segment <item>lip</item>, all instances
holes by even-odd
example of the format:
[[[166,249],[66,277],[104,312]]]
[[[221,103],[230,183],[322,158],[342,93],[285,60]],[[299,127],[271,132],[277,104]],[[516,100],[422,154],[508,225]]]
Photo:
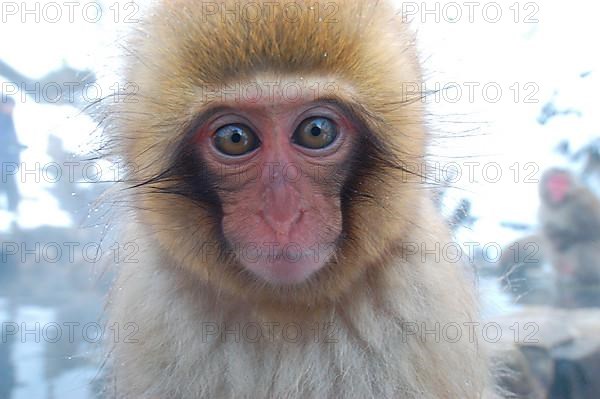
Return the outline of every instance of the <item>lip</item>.
[[[243,267],[267,282],[274,285],[296,285],[304,282],[321,269],[328,261],[330,257],[318,256],[312,253],[305,252],[305,253],[280,254],[275,257],[271,257],[263,256],[255,261],[242,260]]]

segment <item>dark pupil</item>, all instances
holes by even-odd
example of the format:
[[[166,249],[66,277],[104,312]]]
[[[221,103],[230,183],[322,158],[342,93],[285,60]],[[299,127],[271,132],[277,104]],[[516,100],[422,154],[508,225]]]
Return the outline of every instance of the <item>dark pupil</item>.
[[[322,132],[321,128],[317,126],[315,126],[311,128],[311,133],[314,137],[318,137]]]
[[[238,133],[234,133],[231,137],[231,141],[234,143],[238,143],[240,142],[242,138],[240,134]]]

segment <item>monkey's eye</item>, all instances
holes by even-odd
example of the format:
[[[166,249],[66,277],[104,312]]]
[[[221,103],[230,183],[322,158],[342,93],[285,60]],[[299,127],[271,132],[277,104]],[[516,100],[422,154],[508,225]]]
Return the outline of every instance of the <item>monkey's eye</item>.
[[[223,154],[231,156],[240,156],[248,153],[257,148],[260,144],[258,137],[254,134],[250,128],[244,125],[238,124],[229,124],[217,130],[213,140],[216,148]]]
[[[313,149],[322,149],[327,147],[334,142],[338,134],[338,129],[336,124],[330,119],[322,117],[315,117],[304,120],[298,127],[293,136],[293,142],[306,148]]]

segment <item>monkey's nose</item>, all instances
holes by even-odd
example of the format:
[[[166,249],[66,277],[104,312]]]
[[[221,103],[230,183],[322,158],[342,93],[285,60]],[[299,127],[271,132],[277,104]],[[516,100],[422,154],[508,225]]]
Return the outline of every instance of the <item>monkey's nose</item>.
[[[275,183],[267,187],[264,194],[263,213],[266,222],[279,234],[287,234],[293,225],[298,221],[302,214],[300,207],[300,195],[296,189],[289,184],[281,183]]]

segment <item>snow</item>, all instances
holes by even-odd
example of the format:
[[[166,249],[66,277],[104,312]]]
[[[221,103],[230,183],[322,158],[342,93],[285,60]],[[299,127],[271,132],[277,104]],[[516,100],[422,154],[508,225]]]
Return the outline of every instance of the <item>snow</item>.
[[[457,156],[484,165],[496,161],[501,167],[503,178],[493,183],[482,174],[475,175],[475,179],[461,179],[448,195],[447,206],[452,208],[458,200],[465,197],[471,200],[473,214],[479,221],[465,235],[478,241],[507,243],[523,233],[500,228],[502,221],[535,225],[538,202],[536,182],[545,169],[554,166],[572,167],[555,150],[559,143],[567,139],[574,151],[600,136],[600,120],[595,95],[600,87],[600,53],[594,50],[590,39],[600,36],[600,25],[595,20],[599,10],[598,3],[577,0],[568,4],[557,1],[534,3],[540,8],[534,15],[540,23],[521,22],[535,9],[525,8],[530,3],[498,2],[505,14],[499,23],[487,22],[477,11],[473,13],[474,23],[468,22],[465,6],[462,20],[454,23],[442,17],[438,24],[432,15],[417,14],[413,26],[417,32],[428,77],[428,87],[455,81],[464,89],[465,83],[476,82],[482,86],[491,83],[502,88],[504,94],[497,103],[489,102],[481,91],[476,91],[475,101],[471,101],[464,90],[461,102],[437,101],[429,105],[434,133],[450,138],[440,139],[433,150],[443,162]],[[550,102],[559,110],[573,109],[580,114],[558,115],[542,125],[538,122],[543,106]],[[514,23],[514,3],[521,8],[520,23]],[[478,130],[466,138],[456,138],[471,129]],[[433,11],[436,1],[425,1],[426,8]],[[449,123],[436,124],[436,120],[453,121]],[[520,89],[515,102],[516,87]],[[532,179],[525,179],[532,172]]]
[[[535,227],[538,202],[536,182],[544,170],[555,165],[578,169],[555,151],[558,144],[567,139],[574,151],[600,135],[600,114],[595,96],[600,90],[600,55],[594,38],[600,37],[600,25],[596,20],[600,10],[600,3],[587,0],[530,2],[517,3],[510,1],[498,1],[504,13],[500,23],[489,23],[477,12],[472,23],[464,17],[457,23],[441,17],[438,23],[430,17],[413,21],[412,26],[416,30],[427,77],[427,88],[459,86],[463,95],[459,101],[453,101],[456,90],[450,88],[437,99],[428,99],[430,115],[427,120],[435,137],[432,144],[433,160],[445,165],[457,161],[463,173],[445,199],[446,213],[451,212],[460,199],[467,198],[472,204],[473,225],[457,231],[457,243],[498,243],[501,247],[525,233],[501,226],[505,221]],[[18,17],[0,22],[0,53],[3,61],[32,78],[40,78],[66,64],[74,68],[102,71],[103,87],[110,87],[112,67],[106,68],[106,63],[117,62],[111,56],[120,34],[109,17],[93,24],[77,17],[73,23],[64,20],[59,23],[22,23]],[[22,153],[22,161],[29,166],[52,161],[46,153],[48,138],[51,134],[61,137],[67,149],[84,153],[95,124],[91,119],[71,107],[42,104],[28,98],[17,103],[14,117],[20,141],[29,148]],[[43,226],[73,226],[73,221],[48,191],[52,183],[27,178],[18,186],[24,199],[16,216],[0,210],[0,232],[7,231],[14,220],[22,229]],[[20,384],[12,398],[44,398],[45,386],[43,364],[43,345],[28,340],[17,344],[12,355]],[[55,397],[90,398],[86,383],[95,376],[96,369],[81,368],[61,375],[54,383]],[[508,312],[514,306],[493,280],[483,280],[482,288],[485,313],[489,316]],[[15,318],[22,321],[53,321],[54,310],[35,307],[22,307]],[[542,109],[549,104],[559,111],[571,110],[575,112],[553,117],[544,124],[539,123]],[[493,103],[481,89],[486,85],[502,88],[502,97]],[[523,23],[531,4],[540,8],[535,14],[539,23]],[[0,321],[8,320],[7,302],[0,299]],[[437,1],[427,0],[406,4],[433,9]],[[520,7],[520,21],[515,24],[511,8],[515,3]],[[467,95],[469,86],[477,85],[473,100]],[[493,171],[498,164],[503,175],[496,181]],[[106,12],[115,0],[101,1]],[[468,171],[473,162],[477,164],[472,174]],[[42,6],[52,1],[46,0],[38,3]]]

